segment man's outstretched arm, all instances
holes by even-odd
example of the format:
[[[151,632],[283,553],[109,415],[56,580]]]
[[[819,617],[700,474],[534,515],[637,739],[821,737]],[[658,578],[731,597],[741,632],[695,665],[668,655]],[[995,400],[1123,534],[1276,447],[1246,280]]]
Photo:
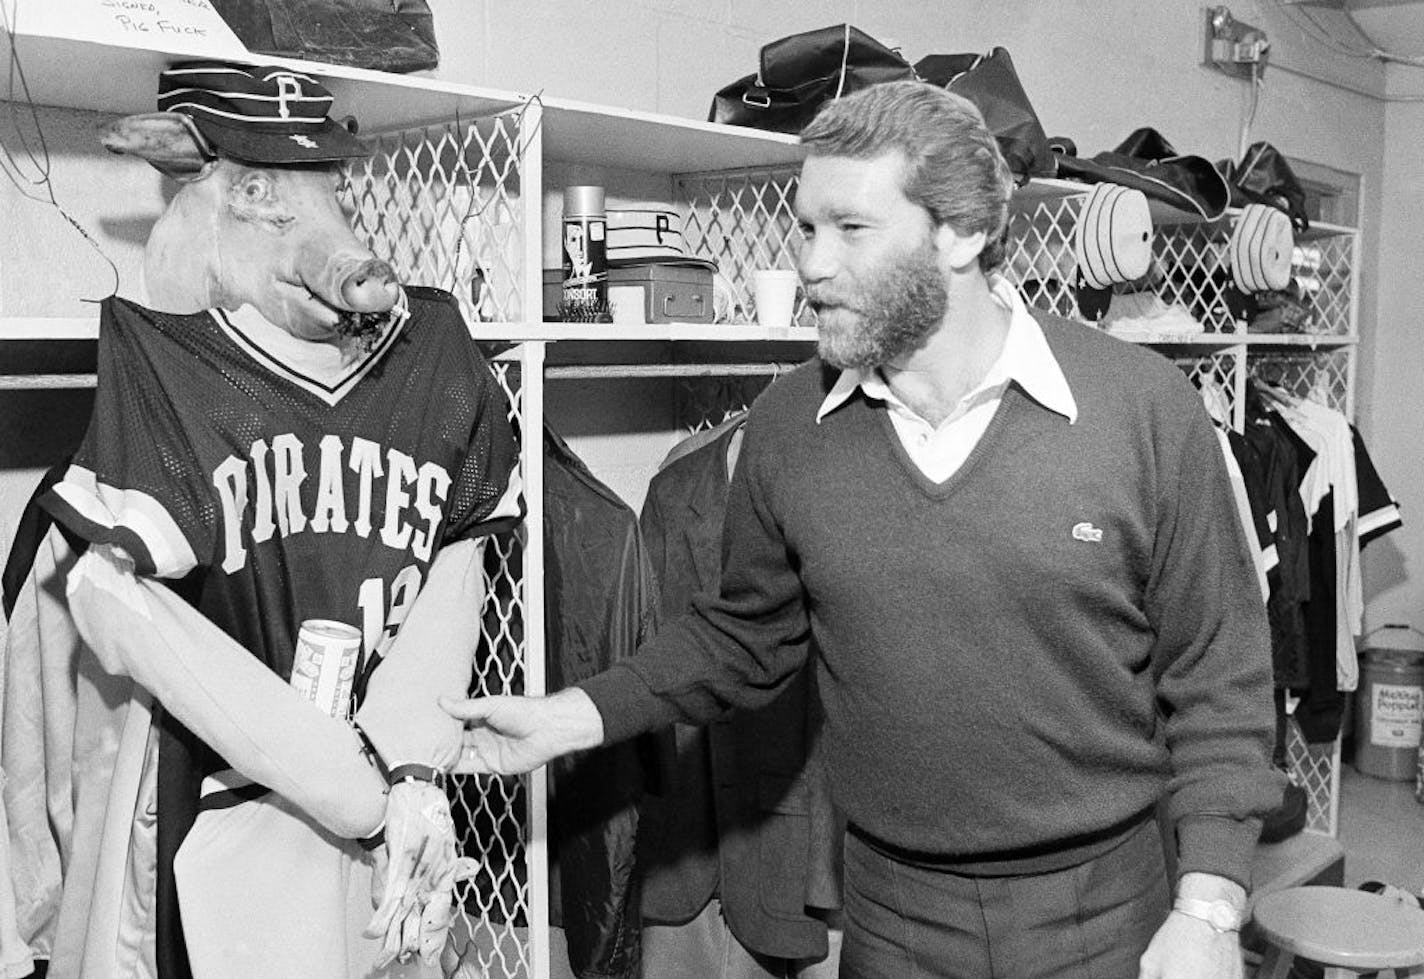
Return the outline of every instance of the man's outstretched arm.
[[[516,775],[528,772],[560,756],[600,745],[604,737],[603,720],[593,702],[581,688],[571,687],[548,696],[538,697],[496,696],[466,700],[442,697],[439,704],[451,715],[465,724],[463,749],[455,771],[482,774]]]

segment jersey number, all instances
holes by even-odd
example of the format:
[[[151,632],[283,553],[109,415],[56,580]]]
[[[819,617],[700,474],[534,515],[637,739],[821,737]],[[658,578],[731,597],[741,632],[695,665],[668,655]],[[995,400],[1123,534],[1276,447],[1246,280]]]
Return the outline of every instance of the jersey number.
[[[362,624],[363,645],[366,661],[383,659],[415,600],[423,581],[421,569],[414,564],[402,569],[391,582],[388,602],[384,579],[372,577],[363,582],[358,592],[358,603]]]

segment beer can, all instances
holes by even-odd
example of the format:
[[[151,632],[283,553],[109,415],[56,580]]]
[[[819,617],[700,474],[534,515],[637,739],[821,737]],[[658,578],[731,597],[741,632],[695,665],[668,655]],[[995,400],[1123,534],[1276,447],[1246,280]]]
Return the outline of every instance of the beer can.
[[[311,701],[331,717],[346,718],[350,715],[353,688],[361,652],[362,638],[359,629],[343,622],[320,619],[310,619],[303,622],[299,630],[290,679],[292,685],[304,699]]]

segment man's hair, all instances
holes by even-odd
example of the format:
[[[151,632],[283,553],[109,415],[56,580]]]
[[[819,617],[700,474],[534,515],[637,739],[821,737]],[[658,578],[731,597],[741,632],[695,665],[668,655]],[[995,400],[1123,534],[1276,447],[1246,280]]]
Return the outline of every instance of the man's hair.
[[[997,269],[1005,259],[1009,201],[1013,186],[1012,175],[979,110],[970,101],[923,81],[901,81],[880,84],[826,104],[800,135],[810,154],[868,159],[899,150],[906,160],[901,189],[910,200],[926,208],[936,224],[946,224],[962,235],[984,232],[987,241],[979,257],[980,268],[986,273]]]

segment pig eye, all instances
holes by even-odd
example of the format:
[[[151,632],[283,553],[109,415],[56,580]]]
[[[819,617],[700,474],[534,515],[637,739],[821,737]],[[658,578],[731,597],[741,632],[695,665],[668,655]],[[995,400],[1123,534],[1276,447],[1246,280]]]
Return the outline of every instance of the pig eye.
[[[266,174],[255,171],[245,175],[240,185],[239,190],[241,196],[247,203],[257,203],[267,199],[270,195],[272,187],[271,180]]]

